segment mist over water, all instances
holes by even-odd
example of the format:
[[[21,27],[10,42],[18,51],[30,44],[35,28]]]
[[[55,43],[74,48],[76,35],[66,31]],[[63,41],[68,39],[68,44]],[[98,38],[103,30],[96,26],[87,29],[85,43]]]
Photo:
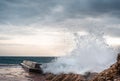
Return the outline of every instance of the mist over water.
[[[107,44],[106,43],[105,39],[103,38],[104,34],[103,34],[102,30],[96,29],[92,30],[93,31],[89,30],[88,33],[89,34],[84,35],[80,35],[77,33],[73,33],[74,39],[75,47],[71,53],[67,54],[66,55],[66,56],[61,57],[54,60],[50,63],[49,62],[45,68],[44,66],[46,65],[43,65],[43,68],[44,72],[48,72],[56,74],[63,73],[71,73],[84,74],[84,73],[89,71],[90,72],[99,72],[107,68],[116,61],[117,52],[111,47]]]

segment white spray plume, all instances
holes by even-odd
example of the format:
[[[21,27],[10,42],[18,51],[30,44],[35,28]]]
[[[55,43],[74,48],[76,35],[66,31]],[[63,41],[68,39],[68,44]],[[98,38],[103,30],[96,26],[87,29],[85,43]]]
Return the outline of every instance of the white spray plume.
[[[60,57],[54,60],[50,63],[47,64],[45,68],[45,65],[43,65],[43,68],[44,72],[48,72],[56,74],[65,73],[69,73],[84,74],[84,73],[89,71],[90,72],[99,72],[107,68],[112,64],[115,62],[117,54],[117,52],[115,52],[112,48],[108,46],[103,38],[103,33],[97,33],[103,30],[98,30],[94,28],[96,30],[91,31],[90,30],[88,35],[81,36],[76,33],[74,33],[75,38],[74,42],[75,41],[76,46],[74,50],[69,54],[65,55],[67,56]]]

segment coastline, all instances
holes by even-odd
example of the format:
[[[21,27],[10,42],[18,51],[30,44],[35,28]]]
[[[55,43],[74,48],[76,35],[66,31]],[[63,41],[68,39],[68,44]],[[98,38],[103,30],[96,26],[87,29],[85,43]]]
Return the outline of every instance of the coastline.
[[[61,79],[65,79],[66,77],[66,81],[71,81],[72,79],[76,81],[76,79],[80,79],[78,80],[83,81],[85,80],[85,77],[91,78],[90,79],[92,78],[90,77],[93,77],[97,74],[95,73],[90,74],[92,73],[90,73],[89,77],[87,76],[85,76],[78,74],[62,74],[56,75],[49,73],[44,74],[44,75],[37,73],[28,72],[22,68],[19,64],[0,64],[0,81],[65,81]]]
[[[17,64],[18,65],[9,64],[11,65],[4,64],[0,65],[0,81],[120,81],[120,53],[119,53],[115,63],[113,64],[108,68],[99,73],[94,73],[88,72],[83,75],[79,74],[75,74],[71,73],[66,74],[62,73],[60,74],[44,73],[46,74],[34,73],[25,71],[21,66]]]
[[[31,73],[27,72],[18,64],[0,64],[0,81],[45,81],[45,80],[44,76],[36,73]]]

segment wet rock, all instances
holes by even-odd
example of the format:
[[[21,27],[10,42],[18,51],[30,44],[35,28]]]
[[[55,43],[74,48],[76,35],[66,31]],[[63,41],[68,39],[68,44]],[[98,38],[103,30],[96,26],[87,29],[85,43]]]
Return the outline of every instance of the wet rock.
[[[70,73],[72,74],[60,74],[58,75],[48,74],[46,78],[47,81],[86,81],[84,77],[85,76],[83,76],[79,74],[74,74]]]
[[[55,75],[50,73],[46,75],[46,81],[120,81],[120,54],[119,52],[117,59],[116,63],[115,63],[112,65],[107,69],[99,73],[96,73],[86,72],[85,75],[75,74],[69,73],[71,74],[63,74]]]
[[[109,66],[111,67],[107,69],[100,73],[90,81],[120,81],[120,53],[119,53],[117,58],[117,62],[111,66]]]

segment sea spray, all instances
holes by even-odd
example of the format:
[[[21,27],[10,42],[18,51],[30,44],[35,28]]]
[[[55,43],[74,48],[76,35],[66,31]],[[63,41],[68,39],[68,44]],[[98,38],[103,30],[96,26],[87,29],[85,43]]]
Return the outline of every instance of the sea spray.
[[[42,67],[44,71],[44,72],[48,72],[56,74],[65,73],[69,73],[84,74],[84,73],[89,71],[90,72],[99,72],[107,68],[112,64],[114,63],[116,58],[117,54],[110,46],[106,44],[104,37],[103,39],[103,34],[99,34],[92,32],[94,31],[88,31],[90,32],[86,35],[84,35],[82,36],[77,33],[73,33],[74,39],[76,46],[71,53],[67,54],[65,55],[67,56],[60,57],[56,59],[55,59],[50,63],[47,64]]]

